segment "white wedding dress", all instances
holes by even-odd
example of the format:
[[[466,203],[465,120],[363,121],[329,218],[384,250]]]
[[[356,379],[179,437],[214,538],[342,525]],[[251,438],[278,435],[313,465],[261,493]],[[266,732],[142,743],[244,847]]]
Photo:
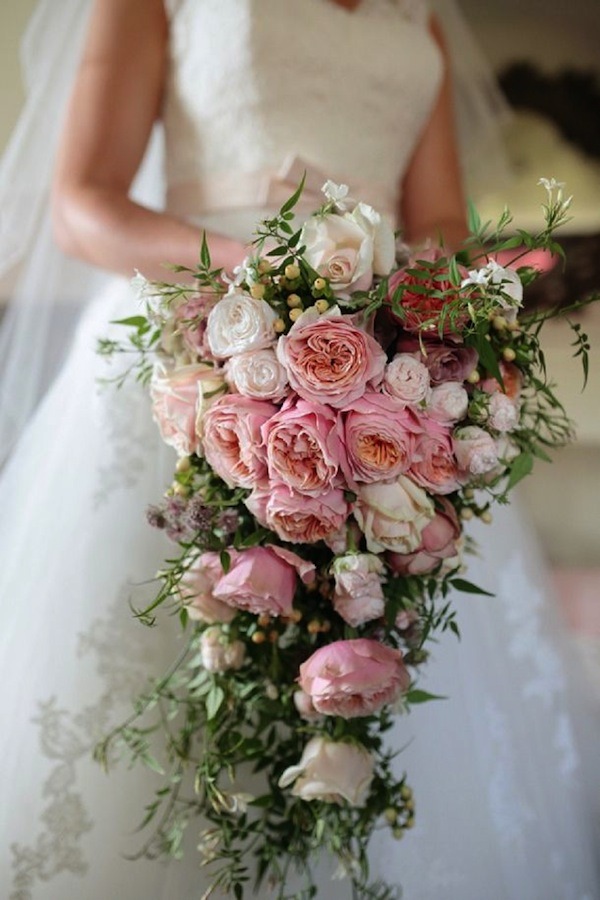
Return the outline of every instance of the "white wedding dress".
[[[199,900],[208,883],[194,850],[200,827],[191,827],[186,856],[179,862],[127,861],[144,839],[134,831],[160,780],[150,772],[119,766],[107,776],[91,758],[92,746],[129,711],[129,699],[149,674],[159,674],[177,654],[181,637],[163,616],[158,629],[147,630],[133,620],[127,600],[160,565],[170,547],[145,522],[145,510],[168,485],[174,460],[157,435],[143,390],[131,385],[120,390],[98,387],[107,363],[95,354],[95,338],[109,334],[108,320],[128,314],[136,306],[127,282],[116,279],[85,313],[64,368],[42,403],[5,470],[0,484],[2,727],[1,734],[0,893],[8,900]],[[399,842],[378,833],[372,845],[372,873],[402,887],[407,900],[594,900],[600,893],[591,817],[597,809],[597,786],[584,781],[583,748],[597,754],[592,735],[579,735],[567,676],[569,665],[549,600],[536,545],[514,509],[503,509],[481,537],[482,559],[473,563],[468,577],[497,594],[494,598],[457,596],[462,642],[449,635],[436,647],[422,686],[449,697],[399,719],[389,740],[406,749],[397,760],[416,792],[416,827]],[[355,195],[389,211],[433,101],[443,65],[425,26],[427,12],[421,0],[365,0],[352,13],[327,0],[171,0],[171,66],[164,106],[169,210],[243,239],[266,208],[291,192],[276,175],[286,158],[296,155],[296,167],[350,182]],[[331,879],[325,862],[319,881],[322,900],[349,900],[349,884]],[[318,189],[320,175],[308,179]]]

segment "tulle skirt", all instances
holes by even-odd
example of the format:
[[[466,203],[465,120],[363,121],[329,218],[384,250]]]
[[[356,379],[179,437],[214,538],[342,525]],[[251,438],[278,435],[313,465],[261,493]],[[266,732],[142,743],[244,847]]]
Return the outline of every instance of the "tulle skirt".
[[[127,860],[144,842],[135,829],[161,780],[149,770],[119,766],[107,775],[91,757],[93,745],[131,710],[130,699],[149,675],[161,674],[177,654],[182,640],[175,623],[162,618],[158,629],[147,629],[134,620],[130,607],[170,550],[164,539],[145,522],[145,507],[159,499],[172,474],[173,456],[160,442],[143,388],[131,384],[121,389],[98,384],[109,370],[94,350],[96,337],[107,335],[109,320],[129,313],[132,301],[127,283],[115,280],[85,314],[66,364],[32,421],[0,481],[2,726],[0,745],[2,778],[0,882],[7,900],[108,900],[199,900],[209,884],[196,851],[200,826],[190,826],[185,859],[168,863]],[[470,563],[468,577],[496,596],[459,595],[455,599],[463,639],[446,634],[435,647],[421,685],[446,699],[426,704],[399,718],[388,740],[401,751],[396,762],[415,790],[416,825],[398,842],[383,828],[372,842],[372,874],[402,887],[406,900],[592,900],[600,897],[598,866],[598,784],[590,774],[598,757],[599,709],[587,706],[564,631],[558,622],[535,539],[515,506],[497,510],[494,523],[476,530],[481,555]],[[331,879],[332,866],[326,859],[319,869],[319,898],[350,900],[349,883]]]

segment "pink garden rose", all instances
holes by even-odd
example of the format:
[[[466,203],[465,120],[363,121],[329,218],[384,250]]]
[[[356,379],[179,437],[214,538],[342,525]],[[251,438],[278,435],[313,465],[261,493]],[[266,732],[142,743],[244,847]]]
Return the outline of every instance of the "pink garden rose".
[[[386,558],[388,563],[393,572],[404,575],[422,575],[430,572],[442,562],[453,566],[459,562],[459,543],[461,536],[461,527],[454,506],[445,498],[440,498],[434,519],[423,529],[421,546],[411,554],[387,553]]]
[[[414,458],[407,475],[428,492],[435,494],[448,494],[458,489],[463,482],[454,453],[453,440],[449,429],[426,416],[422,416],[419,420],[422,428],[415,441]]]
[[[259,522],[276,533],[281,540],[296,543],[314,543],[325,539],[341,530],[347,519],[349,508],[341,489],[332,489],[316,497],[301,495],[292,491],[283,483],[273,482],[268,488],[255,490],[245,501],[246,506]]]
[[[354,515],[365,536],[368,550],[374,553],[378,553],[386,549],[403,553],[413,552],[420,546],[423,530],[434,516],[434,506],[432,501],[421,487],[408,477],[401,475],[395,481],[361,485],[357,489],[357,499],[354,506]]]
[[[410,683],[410,676],[403,662],[402,652],[370,639],[356,639],[333,642],[318,649],[300,666],[299,685],[312,699],[315,709],[324,714],[348,718],[372,715],[388,704],[395,702],[402,693],[408,690]]]
[[[453,438],[454,450],[459,467],[465,472],[475,476],[482,475],[489,472],[495,468],[498,462],[497,448],[494,440],[490,434],[478,426],[465,426],[454,431]]]
[[[274,546],[263,547],[259,546],[239,551],[229,549],[230,565],[228,571],[223,572],[213,588],[213,596],[236,609],[247,610],[258,615],[264,613],[274,616],[287,615],[291,613],[293,601],[299,576],[306,582],[310,582],[314,576],[314,566],[290,551]]]
[[[327,407],[296,398],[285,403],[281,410],[266,422],[262,430],[262,439],[266,449],[269,477],[286,485],[292,490],[316,496],[340,484],[339,469],[344,450],[341,438],[341,426],[336,412]]]
[[[344,416],[344,438],[347,454],[342,463],[348,482],[373,482],[393,479],[407,470],[413,457],[415,441],[419,426],[413,413],[398,400],[381,393],[366,392]]]
[[[379,556],[366,553],[351,553],[335,558],[331,568],[335,581],[333,604],[338,614],[351,626],[357,627],[367,622],[382,617],[384,612],[384,598],[381,580],[385,567]]]
[[[447,381],[434,387],[429,398],[426,408],[427,416],[443,425],[455,424],[466,416],[469,403],[469,395],[463,384],[456,381]]]
[[[204,454],[211,467],[230,487],[238,486],[249,488],[265,485],[267,480],[266,454],[261,435],[261,430],[266,421],[279,410],[271,403],[254,400],[235,394],[228,394],[213,404],[204,417],[203,422],[204,429],[203,444]]]
[[[426,402],[431,392],[429,371],[423,363],[411,353],[398,353],[388,364],[385,371],[383,387],[384,391],[406,404],[422,404]]]
[[[209,551],[204,553],[185,571],[180,580],[178,588],[181,598],[190,618],[210,624],[230,622],[235,616],[236,612],[232,607],[216,598],[213,593],[214,586],[223,573],[219,553]]]
[[[489,410],[488,425],[496,431],[503,432],[508,432],[514,430],[518,424],[519,420],[519,410],[517,405],[506,394],[499,392],[494,392],[489,399]]]
[[[200,450],[200,437],[202,429],[202,417],[208,407],[214,402],[225,387],[222,375],[210,365],[202,363],[173,368],[157,365],[153,372],[150,388],[153,417],[158,425],[163,441],[175,449],[180,456],[187,456]]]
[[[286,369],[291,386],[304,400],[341,409],[349,407],[370,388],[375,389],[381,382],[386,362],[386,355],[376,340],[352,322],[350,316],[343,316],[334,309],[321,317],[309,311],[299,318],[287,335],[282,335],[277,344],[277,356]]]

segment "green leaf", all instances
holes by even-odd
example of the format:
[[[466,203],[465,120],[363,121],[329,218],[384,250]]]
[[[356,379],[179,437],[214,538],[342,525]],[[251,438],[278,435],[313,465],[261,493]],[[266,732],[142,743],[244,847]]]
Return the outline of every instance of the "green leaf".
[[[481,218],[473,202],[469,198],[467,205],[467,221],[470,232],[477,234],[481,228]]]
[[[217,685],[215,685],[208,694],[206,700],[206,707],[207,719],[210,720],[214,719],[225,699],[225,693],[221,687]]]
[[[466,580],[461,578],[454,578],[450,580],[450,584],[457,590],[465,593],[469,593],[487,596],[494,596],[494,594],[489,592]]]
[[[505,490],[509,490],[525,477],[530,474],[533,468],[533,454],[529,452],[523,452],[514,459],[510,467],[510,472]]]
[[[205,230],[203,233],[200,254],[200,260],[202,265],[205,269],[209,269],[211,264],[211,258],[206,236]]]
[[[123,319],[115,320],[111,320],[111,324],[119,324],[134,327],[138,329],[148,325],[146,317],[142,316],[132,316]]]
[[[406,701],[410,704],[418,704],[434,700],[443,700],[447,699],[447,696],[441,695],[436,695],[420,689],[414,689],[407,692],[405,696]]]
[[[280,210],[280,215],[283,215],[294,207],[298,201],[304,189],[306,178],[306,171],[302,177],[302,178],[298,187],[294,193],[283,205]]]
[[[228,573],[231,565],[231,559],[230,554],[225,550],[220,551],[220,560],[223,571],[226,575]]]

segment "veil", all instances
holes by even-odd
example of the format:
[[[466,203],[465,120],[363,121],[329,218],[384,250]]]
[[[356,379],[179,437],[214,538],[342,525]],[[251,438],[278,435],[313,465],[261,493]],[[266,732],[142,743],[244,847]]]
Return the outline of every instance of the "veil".
[[[21,59],[27,96],[23,112],[0,164],[0,290],[11,295],[0,329],[0,460],[10,452],[60,364],[78,316],[88,299],[96,294],[112,275],[64,256],[52,240],[49,205],[53,160],[69,93],[79,59],[91,7],[91,0],[40,0],[23,39]],[[436,0],[431,4],[446,33],[454,74],[459,137],[464,168],[469,184],[485,178],[496,185],[506,173],[499,130],[507,109],[489,68],[454,0]],[[133,189],[134,197],[150,207],[162,207],[163,187],[161,133],[157,127]]]

